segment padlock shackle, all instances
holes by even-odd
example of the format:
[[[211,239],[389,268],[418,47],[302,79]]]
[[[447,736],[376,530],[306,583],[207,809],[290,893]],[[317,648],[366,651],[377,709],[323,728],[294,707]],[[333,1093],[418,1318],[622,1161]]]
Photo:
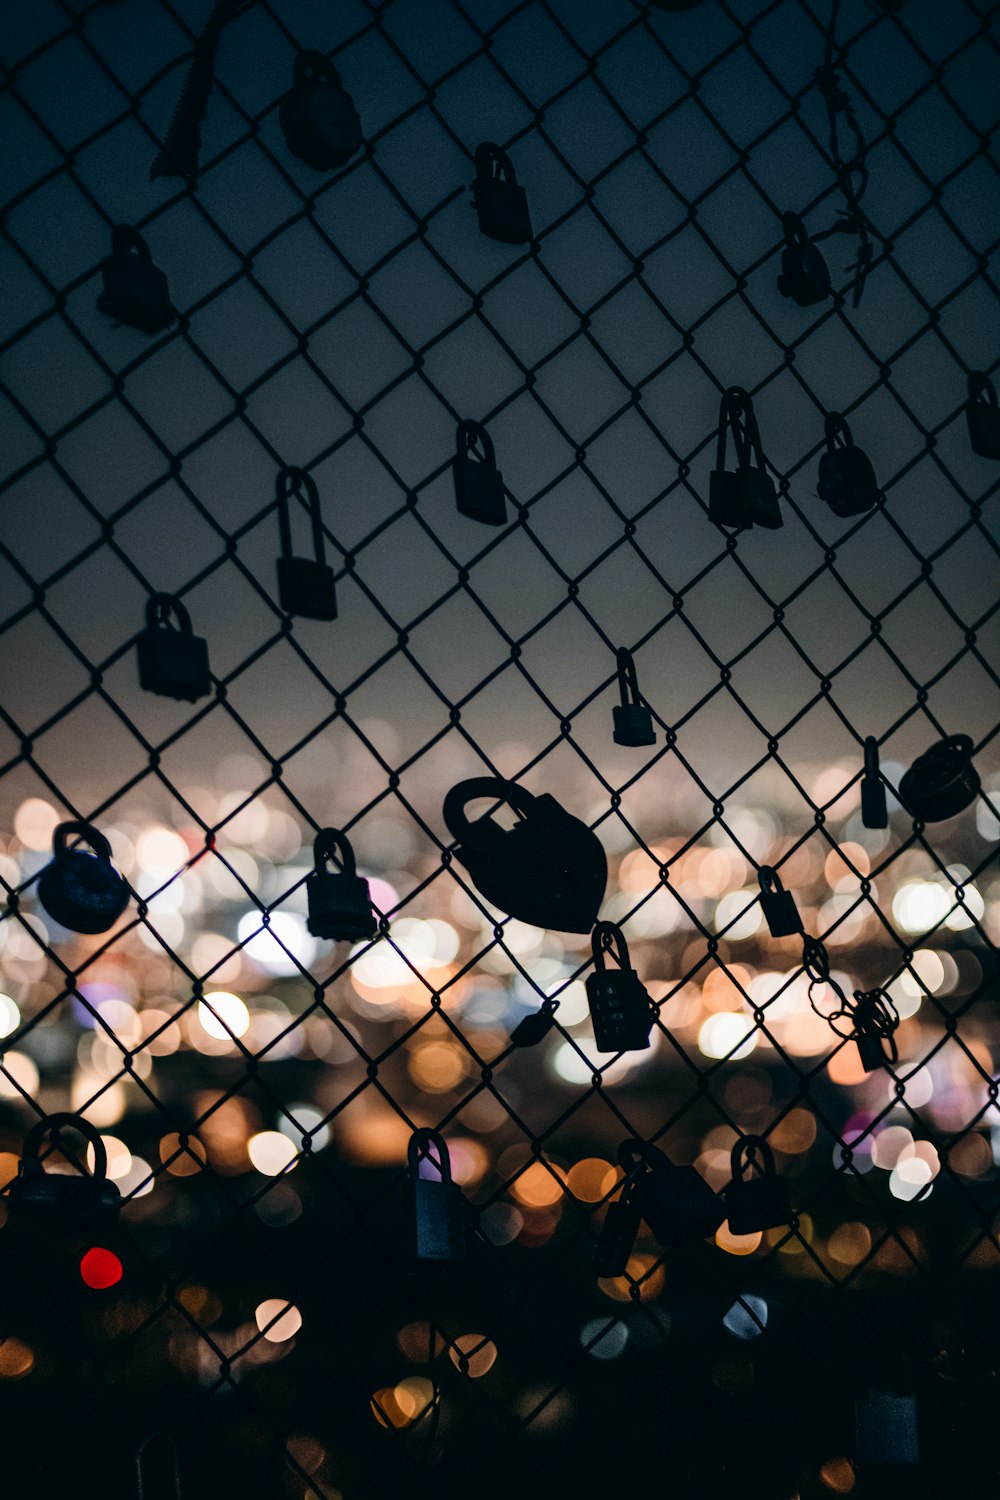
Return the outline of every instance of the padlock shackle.
[[[148,263],[152,263],[151,253],[142,234],[133,226],[126,224],[118,224],[112,227],[112,258],[124,257],[134,251]]]
[[[598,921],[592,930],[592,953],[596,971],[602,974],[606,969],[605,958],[608,953],[613,953],[619,968],[623,971],[631,970],[629,954],[626,938],[621,928],[611,921]]]
[[[716,472],[725,472],[726,462],[727,432],[731,435],[736,455],[736,466],[738,471],[757,466],[763,472],[765,465],[757,420],[751,396],[744,388],[733,386],[725,391],[721,399],[716,458]]]
[[[637,672],[632,654],[626,647],[618,647],[616,655],[618,684],[622,707],[635,706],[642,706],[642,700],[638,689]]]
[[[880,781],[879,748],[877,737],[869,735],[864,739],[864,777],[870,781]]]
[[[761,895],[781,894],[785,889],[777,869],[768,865],[761,865],[758,870],[758,882]]]
[[[190,637],[193,633],[191,618],[185,606],[177,596],[164,592],[158,592],[151,595],[147,602],[146,609],[147,626],[151,628],[169,624],[169,617],[172,613],[177,619],[181,634]]]
[[[894,1034],[900,1023],[899,1014],[891,998],[884,989],[877,988],[870,991],[855,990],[852,1017],[856,1033],[860,1036],[877,1037],[887,1045],[889,1050],[889,1061],[894,1065],[898,1060],[898,1051]]]
[[[86,1138],[94,1153],[93,1181],[102,1182],[107,1181],[107,1154],[105,1145],[97,1128],[88,1120],[71,1112],[56,1112],[37,1121],[25,1137],[22,1148],[22,1162],[35,1160],[40,1166],[39,1151],[41,1143],[46,1136],[62,1127],[71,1127]]]
[[[412,1178],[419,1176],[419,1164],[421,1159],[428,1159],[439,1169],[441,1182],[452,1183],[452,1178],[450,1156],[447,1145],[439,1132],[426,1127],[417,1129],[411,1134],[407,1148],[407,1168]],[[437,1161],[431,1154],[431,1148],[437,1153]]]
[[[467,833],[471,824],[465,815],[465,807],[470,801],[480,798],[490,798],[498,802],[506,802],[523,816],[527,816],[536,799],[528,790],[516,783],[493,777],[477,777],[460,782],[447,793],[443,806],[443,816],[446,825],[453,838],[461,840]]]
[[[970,736],[962,734],[948,736],[932,745],[919,757],[917,763],[930,761],[933,767],[938,761],[945,762],[950,755],[966,762],[972,759],[973,741]]]
[[[825,438],[828,450],[831,454],[836,452],[838,448],[850,449],[855,447],[850,427],[844,414],[835,411],[831,411],[826,414],[824,425]]]
[[[801,217],[795,213],[790,211],[782,214],[782,230],[784,238],[789,249],[799,246],[809,246],[811,242]]]
[[[618,1149],[618,1161],[627,1174],[634,1174],[641,1165],[651,1170],[655,1168],[672,1170],[673,1164],[662,1149],[637,1137],[633,1137],[622,1142]]]
[[[456,439],[456,449],[459,456],[465,456],[478,445],[482,451],[484,465],[489,469],[495,471],[496,465],[494,445],[485,427],[480,423],[471,419],[465,419],[458,424]]]
[[[136,1451],[137,1483],[137,1500],[146,1500],[145,1480],[159,1478],[169,1463],[173,1476],[173,1490],[176,1500],[181,1500],[180,1472],[176,1445],[171,1437],[161,1432],[156,1432],[147,1436],[139,1445]],[[148,1455],[150,1448],[157,1445],[166,1451],[166,1458],[162,1462],[155,1458],[151,1461]],[[157,1485],[156,1492],[160,1495],[160,1489]]]
[[[355,877],[357,872],[354,851],[345,833],[333,828],[323,828],[317,834],[313,843],[315,873],[321,874],[334,854],[338,854],[343,875]]]
[[[755,1155],[759,1156],[763,1164],[759,1169],[761,1176],[773,1177],[777,1174],[773,1150],[765,1137],[754,1134],[747,1134],[737,1139],[732,1148],[731,1155],[731,1171],[734,1182],[741,1181],[751,1166],[758,1165],[752,1159]]]
[[[83,842],[89,845],[98,859],[110,864],[112,851],[108,839],[92,825],[82,820],[69,820],[56,826],[53,836],[53,854],[56,859],[63,858],[76,851],[67,848],[67,839],[74,834]]]
[[[325,561],[325,548],[318,490],[315,481],[307,471],[294,466],[285,466],[279,470],[276,483],[276,494],[282,555],[287,559],[293,557],[289,511],[289,491],[294,490],[297,494],[300,488],[305,488],[310,515],[315,559],[322,565]]]
[[[969,401],[974,402],[980,402],[996,409],[998,405],[997,393],[992,379],[984,372],[974,371],[969,373],[967,385]]]
[[[517,181],[514,167],[510,157],[504,149],[492,142],[482,142],[476,148],[474,157],[477,182],[485,182],[499,179],[515,185]]]
[[[293,87],[300,87],[311,80],[310,74],[334,85],[339,89],[343,88],[340,76],[332,61],[323,53],[314,49],[302,49],[296,55],[293,66]]]

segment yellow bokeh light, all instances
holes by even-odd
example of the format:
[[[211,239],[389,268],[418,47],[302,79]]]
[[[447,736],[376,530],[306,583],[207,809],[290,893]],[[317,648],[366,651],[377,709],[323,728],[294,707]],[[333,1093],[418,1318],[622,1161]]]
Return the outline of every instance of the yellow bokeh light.
[[[554,1203],[561,1197],[563,1173],[561,1169],[552,1165],[537,1161],[529,1165],[521,1175],[512,1183],[510,1190],[513,1196],[520,1202],[530,1207],[545,1207]]]
[[[449,1350],[449,1356],[456,1367],[473,1379],[481,1378],[491,1369],[497,1358],[497,1349],[495,1344],[484,1335],[472,1333],[460,1335],[455,1338]]]
[[[625,1302],[632,1301],[637,1289],[640,1300],[650,1300],[659,1294],[665,1282],[665,1269],[654,1254],[647,1252],[639,1252],[631,1255],[627,1261],[626,1274],[619,1277],[598,1278],[598,1286],[603,1293],[614,1300]]]
[[[206,1160],[206,1150],[197,1137],[188,1135],[182,1138],[178,1133],[172,1132],[165,1135],[160,1141],[159,1150],[161,1160],[170,1174],[181,1177],[191,1176],[200,1171]]]
[[[408,1069],[413,1080],[418,1086],[429,1092],[446,1092],[456,1087],[467,1074],[469,1059],[463,1049],[453,1042],[444,1040],[435,1040],[419,1044],[408,1059]]]
[[[293,1337],[302,1327],[302,1317],[297,1308],[283,1299],[267,1299],[259,1304],[255,1311],[255,1320],[258,1328],[266,1340],[273,1343],[282,1343]]]
[[[255,1169],[265,1175],[276,1176],[288,1170],[294,1170],[297,1154],[296,1145],[280,1131],[264,1131],[252,1135],[247,1143],[247,1153]]]
[[[17,1176],[20,1157],[11,1152],[3,1151],[0,1155],[0,1188],[4,1187]]]
[[[197,1018],[204,1031],[215,1040],[229,1041],[233,1036],[242,1037],[250,1027],[250,1012],[244,1001],[239,997],[227,991],[217,991],[206,995],[197,1008]]]
[[[569,1170],[566,1177],[566,1184],[570,1192],[579,1200],[585,1202],[597,1202],[603,1199],[611,1190],[621,1174],[620,1169],[602,1158],[591,1157],[583,1159],[574,1164]]]
[[[854,1490],[856,1482],[856,1476],[850,1460],[845,1457],[836,1457],[824,1463],[819,1472],[819,1476],[824,1486],[837,1494],[847,1494]]]
[[[763,1237],[760,1231],[747,1234],[735,1234],[731,1231],[727,1219],[718,1229],[715,1236],[715,1243],[721,1249],[735,1256],[743,1256],[752,1254],[760,1245]]]
[[[870,1254],[872,1243],[871,1233],[866,1225],[858,1221],[848,1221],[836,1228],[829,1237],[827,1249],[831,1257],[843,1265],[852,1266],[860,1263]]]
[[[787,1154],[800,1154],[808,1151],[816,1139],[817,1126],[815,1117],[809,1109],[795,1108],[776,1125],[769,1135],[769,1141],[774,1149]]]
[[[35,1357],[33,1350],[24,1342],[11,1336],[0,1343],[0,1378],[11,1380],[20,1379],[29,1374],[34,1367]]]

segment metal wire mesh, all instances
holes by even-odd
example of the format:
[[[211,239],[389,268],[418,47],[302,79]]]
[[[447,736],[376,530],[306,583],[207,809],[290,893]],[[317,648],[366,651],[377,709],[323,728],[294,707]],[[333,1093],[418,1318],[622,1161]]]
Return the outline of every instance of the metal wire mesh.
[[[626,0],[245,5],[221,32],[195,176],[149,178],[206,7],[54,1],[19,15],[4,46],[7,139],[2,229],[3,563],[6,1056],[1,1070],[6,1180],[35,1119],[71,1107],[103,1130],[126,1205],[113,1245],[124,1276],[80,1287],[78,1243],[27,1240],[12,1215],[1,1236],[8,1272],[24,1289],[6,1310],[0,1372],[24,1421],[58,1407],[72,1458],[33,1436],[11,1471],[36,1480],[85,1453],[113,1491],[151,1427],[176,1435],[192,1494],[235,1481],[247,1492],[361,1496],[402,1481],[489,1486],[513,1454],[535,1474],[617,1474],[670,1438],[677,1484],[767,1494],[844,1492],[865,1480],[850,1408],[882,1384],[919,1395],[927,1493],[972,1469],[993,1374],[988,1321],[997,1312],[995,987],[997,787],[995,466],[968,448],[966,377],[996,368],[995,6],[713,0],[682,15]],[[582,981],[592,968],[590,937],[539,931],[485,905],[453,856],[440,802],[456,780],[485,772],[553,793],[594,827],[611,857],[604,917],[621,924],[656,1009],[651,1050],[609,1059],[593,1052]],[[792,1226],[668,1251],[644,1232],[623,1276],[595,1280],[590,1263],[626,1136],[661,1145],[721,1191],[737,1137],[766,1135],[793,1193]],[[897,1063],[870,1075],[810,1004],[800,940],[768,937],[756,888],[758,868],[776,866],[844,990],[885,988],[900,1014]],[[443,1131],[476,1223],[467,1266],[444,1278],[414,1270],[397,1220],[408,1136],[420,1125]],[[52,923],[36,900],[55,822],[81,817],[105,831],[135,898],[111,934],[82,939]],[[362,117],[365,146],[342,170],[318,174],[290,157],[276,118],[298,46],[331,55]],[[785,527],[726,534],[706,514],[721,392],[736,383],[752,393]],[[290,464],[316,480],[340,613],[329,625],[291,618],[277,601],[275,475]],[[349,834],[381,918],[374,944],[316,943],[303,922],[312,835],[332,824]],[[182,599],[210,650],[213,693],[191,707],[139,692],[134,657],[148,599],[164,589]],[[152,336],[112,324],[95,305],[113,224],[136,225],[168,279],[177,322]],[[968,732],[985,789],[963,817],[926,828],[893,799],[902,771],[933,739]],[[474,149],[482,139],[502,141],[529,196],[534,238],[519,248],[483,238],[468,203]],[[826,413],[842,411],[875,464],[882,497],[870,512],[840,521],[814,495]],[[470,417],[487,425],[507,487],[508,522],[492,532],[454,514],[455,426]],[[831,295],[802,308],[775,289],[786,212],[800,214],[834,273]],[[612,743],[617,648],[631,649],[658,731],[648,752]],[[877,737],[893,815],[886,832],[864,828],[857,804],[866,737]],[[510,1047],[515,1022],[556,998],[555,1026],[533,1051]]]

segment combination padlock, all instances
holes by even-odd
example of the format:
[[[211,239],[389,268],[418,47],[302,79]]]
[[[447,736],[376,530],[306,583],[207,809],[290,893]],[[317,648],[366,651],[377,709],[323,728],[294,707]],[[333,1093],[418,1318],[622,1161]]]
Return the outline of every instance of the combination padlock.
[[[696,1240],[713,1236],[727,1215],[723,1200],[715,1194],[693,1166],[676,1166],[659,1148],[633,1138],[623,1143],[618,1150],[619,1162],[629,1175],[634,1174],[636,1202],[641,1216],[656,1239],[664,1244]]]
[[[612,922],[598,922],[593,930],[591,947],[596,971],[586,978],[586,990],[594,1032],[595,1045],[598,1052],[609,1053],[648,1049],[653,1016],[652,1005],[648,994],[630,963],[626,939],[620,928]],[[612,953],[619,967],[607,968],[606,957]]]
[[[619,1198],[608,1205],[595,1248],[592,1264],[593,1272],[602,1279],[625,1275],[637,1238],[642,1218],[636,1201],[635,1178],[626,1179]]]
[[[715,470],[710,474],[709,518],[723,527],[750,527],[756,523],[768,529],[779,529],[783,524],[775,485],[765,469],[759,429],[751,397],[743,388],[730,387],[721,399]],[[736,459],[736,470],[726,470],[727,434],[732,436]]]
[[[737,1235],[749,1234],[789,1223],[791,1215],[787,1185],[776,1173],[773,1151],[765,1138],[755,1135],[747,1135],[737,1140],[732,1149],[731,1160],[732,1181],[725,1194],[730,1232]],[[747,1175],[753,1166],[760,1174],[752,1178]]]
[[[312,935],[320,938],[355,942],[375,937],[379,922],[372,908],[369,882],[357,874],[354,851],[345,834],[338,830],[326,827],[317,834],[314,841],[314,869],[306,878],[308,909],[307,928]],[[342,869],[332,871],[326,866],[334,855],[338,856]]]
[[[167,277],[153,262],[148,246],[139,231],[131,226],[122,224],[112,228],[112,252],[101,264],[103,289],[96,300],[99,310],[119,322],[150,334],[160,332],[172,324],[176,316],[170,301]]]
[[[829,412],[825,420],[825,433],[827,448],[820,458],[817,490],[820,497],[838,517],[845,518],[870,511],[877,505],[880,491],[873,467],[867,455],[855,445],[848,423],[841,413]]]
[[[286,466],[279,471],[277,482],[277,502],[281,549],[277,564],[280,605],[287,614],[312,619],[327,621],[337,618],[337,610],[333,569],[325,562],[325,548],[318,491],[315,482],[309,474],[298,468]],[[305,490],[310,517],[315,559],[293,556],[289,510],[289,490],[298,493],[300,488]]]
[[[146,691],[193,703],[209,693],[212,687],[206,639],[194,636],[189,613],[179,598],[166,593],[151,595],[146,608],[147,625],[136,640],[140,686]],[[177,628],[170,623],[171,615],[177,620]]]
[[[855,1040],[864,1072],[873,1072],[898,1061],[898,1053],[894,1034],[899,1024],[899,1015],[893,1003],[884,990],[877,989],[866,992],[855,989],[851,1011]]]
[[[784,888],[779,875],[771,866],[760,866],[758,873],[761,907],[772,938],[781,938],[803,932],[803,925],[792,894]]]
[[[323,53],[309,49],[298,52],[294,62],[292,86],[279,105],[279,124],[289,150],[295,157],[316,170],[329,170],[343,165],[355,155],[362,143],[361,124],[352,99],[344,89],[337,69]]]
[[[481,232],[493,239],[510,244],[523,244],[531,241],[533,233],[525,190],[518,183],[509,155],[497,145],[487,142],[476,147],[475,166],[474,202]]]
[[[994,384],[986,374],[981,372],[972,372],[968,378],[968,397],[965,409],[971,447],[978,456],[994,459],[1000,458],[1000,409]]]
[[[417,1261],[462,1262],[466,1255],[466,1206],[461,1190],[452,1180],[450,1158],[447,1146],[438,1132],[424,1128],[412,1133],[408,1146],[408,1184],[412,1230],[411,1250]],[[426,1163],[426,1170],[436,1172],[437,1177],[421,1176],[421,1165]]]
[[[868,829],[885,829],[888,825],[888,815],[885,785],[881,775],[879,764],[878,743],[874,736],[867,736],[864,742],[864,773],[861,784],[861,803],[862,823]]]
[[[776,281],[780,293],[804,308],[827,298],[831,292],[831,276],[823,255],[807,234],[802,219],[796,214],[789,212],[782,215],[782,227],[785,243],[782,251],[781,272]]]
[[[457,446],[453,464],[453,470],[457,507],[459,512],[469,518],[490,525],[504,525],[507,519],[506,501],[502,476],[496,465],[494,445],[485,427],[471,419],[460,423],[457,430]],[[473,456],[473,449],[478,447],[483,455],[481,459]]]
[[[536,926],[571,932],[589,933],[594,925],[607,882],[607,861],[603,847],[591,829],[563,809],[550,794],[536,796],[514,783],[494,778],[475,778],[458,783],[446,796],[442,815],[450,832],[459,843],[454,853],[485,900],[520,920]],[[507,831],[488,814],[470,823],[465,814],[466,803],[482,797],[508,803],[519,815],[519,822]]]
[[[121,1194],[116,1184],[107,1178],[107,1154],[103,1140],[92,1122],[71,1113],[61,1112],[39,1119],[25,1138],[17,1175],[10,1187],[8,1200],[12,1211],[26,1221],[63,1231],[92,1228],[114,1222],[121,1207]],[[41,1144],[45,1137],[61,1128],[71,1128],[85,1137],[93,1150],[94,1161],[93,1174],[46,1173],[40,1154]]]
[[[631,653],[624,647],[617,650],[617,674],[621,703],[613,707],[613,738],[616,743],[633,748],[654,745],[657,739],[650,708],[640,699],[635,664]]]
[[[38,884],[38,900],[45,911],[60,925],[77,933],[96,934],[109,930],[126,909],[130,898],[130,888],[111,862],[111,847],[104,835],[87,822],[72,820],[57,825],[53,838],[53,859],[42,871]],[[88,850],[67,847],[67,839],[73,834],[90,846]]]
[[[942,821],[955,815],[971,805],[980,790],[980,779],[971,760],[973,741],[968,735],[953,735],[936,743],[916,759],[900,780],[899,799],[910,815],[924,823]]]

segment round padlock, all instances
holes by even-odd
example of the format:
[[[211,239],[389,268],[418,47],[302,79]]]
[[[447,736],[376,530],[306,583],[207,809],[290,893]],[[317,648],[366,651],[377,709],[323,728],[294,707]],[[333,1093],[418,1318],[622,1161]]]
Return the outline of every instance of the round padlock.
[[[926,823],[945,820],[967,808],[974,800],[980,789],[980,779],[972,762],[973,741],[968,735],[953,735],[936,743],[920,756],[903,776],[899,785],[900,800],[913,817]]]
[[[358,150],[362,143],[361,124],[353,102],[343,87],[337,70],[325,55],[318,51],[302,50],[295,58],[292,89],[283,99],[279,108],[279,122],[288,148],[298,159],[317,170],[328,170],[345,164]]]
[[[44,910],[61,926],[80,933],[96,934],[109,930],[128,905],[130,894],[129,886],[111,863],[111,849],[108,841],[93,825],[80,821],[68,821],[56,826],[53,841],[53,859],[43,870],[38,883],[38,899]],[[67,839],[73,834],[90,846],[89,850],[67,847]]]

